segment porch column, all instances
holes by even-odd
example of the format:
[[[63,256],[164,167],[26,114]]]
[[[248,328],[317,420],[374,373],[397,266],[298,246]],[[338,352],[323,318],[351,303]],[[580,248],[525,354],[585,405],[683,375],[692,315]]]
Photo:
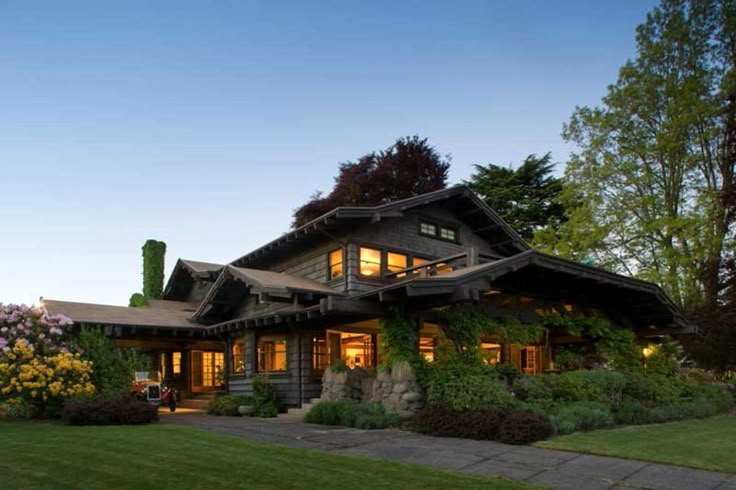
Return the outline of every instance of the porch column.
[[[224,376],[225,390],[229,395],[230,389],[230,377],[232,370],[231,363],[232,365],[232,340],[229,334],[224,341],[225,346],[224,365]]]
[[[245,372],[245,376],[249,378],[254,375],[257,361],[257,355],[256,336],[254,331],[250,329],[245,331],[245,352],[244,356]]]

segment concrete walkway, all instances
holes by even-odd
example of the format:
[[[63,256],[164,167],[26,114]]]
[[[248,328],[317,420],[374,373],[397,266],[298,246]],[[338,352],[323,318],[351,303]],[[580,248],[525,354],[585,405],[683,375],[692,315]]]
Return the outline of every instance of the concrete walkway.
[[[736,490],[736,475],[685,468],[676,466],[589,455],[523,446],[512,446],[495,442],[431,437],[399,430],[382,430],[368,431],[346,428],[306,424],[296,421],[231,417],[217,417],[191,413],[162,414],[162,422],[183,425],[208,431],[294,447],[319,450],[339,454],[368,457],[458,471],[471,474],[503,477],[560,489],[591,490],[617,488],[685,490],[727,489]]]

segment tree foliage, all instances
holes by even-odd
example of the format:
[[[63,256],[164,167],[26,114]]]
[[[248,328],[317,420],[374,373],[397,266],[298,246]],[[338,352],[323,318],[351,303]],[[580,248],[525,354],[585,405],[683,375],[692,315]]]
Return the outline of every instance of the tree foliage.
[[[543,156],[529,155],[517,169],[490,164],[485,166],[475,165],[475,172],[466,184],[479,195],[506,221],[525,239],[532,240],[535,231],[546,226],[556,229],[567,219],[565,209],[559,200],[562,187],[561,179],[552,176],[555,164],[551,162],[551,154],[547,153]]]
[[[689,310],[702,303],[714,306],[723,287],[721,279],[724,251],[733,246],[736,211],[734,172],[736,154],[736,3],[732,0],[663,0],[636,30],[637,56],[621,67],[617,82],[609,87],[600,107],[578,107],[564,129],[563,137],[578,146],[566,169],[562,200],[570,212],[570,220],[558,230],[546,229],[537,233],[536,242],[543,249],[576,259],[592,258],[598,265],[660,283],[679,304]]]
[[[376,205],[425,193],[445,188],[450,164],[449,157],[440,155],[435,148],[429,145],[426,138],[416,136],[399,138],[395,143],[384,150],[367,154],[353,162],[341,163],[332,191],[327,195],[318,192],[311,197],[310,201],[295,210],[293,226],[298,227],[340,206],[365,206]]]

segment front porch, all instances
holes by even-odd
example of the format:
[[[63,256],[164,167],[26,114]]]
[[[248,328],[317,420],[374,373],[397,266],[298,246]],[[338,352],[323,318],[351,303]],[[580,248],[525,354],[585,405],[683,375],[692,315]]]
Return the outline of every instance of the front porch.
[[[213,340],[184,341],[173,339],[137,339],[113,338],[113,344],[118,347],[135,348],[148,353],[150,357],[152,371],[158,374],[163,382],[176,388],[181,398],[191,398],[226,391],[227,387],[226,379],[225,342]]]

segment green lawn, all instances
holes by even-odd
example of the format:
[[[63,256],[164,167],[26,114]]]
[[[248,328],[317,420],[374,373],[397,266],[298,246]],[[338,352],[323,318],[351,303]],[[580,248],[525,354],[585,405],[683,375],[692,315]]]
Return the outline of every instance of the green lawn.
[[[648,461],[667,463],[711,470],[723,471],[736,473],[736,416],[726,416],[708,419],[629,427],[568,435],[537,443],[539,447],[558,449]]]
[[[0,422],[0,488],[86,488],[206,488],[211,490],[233,488],[385,489],[406,488],[437,489],[525,489],[531,486],[503,480],[470,476],[420,467],[353,457],[345,457],[248,441],[172,425],[94,427],[72,427],[48,423]]]

